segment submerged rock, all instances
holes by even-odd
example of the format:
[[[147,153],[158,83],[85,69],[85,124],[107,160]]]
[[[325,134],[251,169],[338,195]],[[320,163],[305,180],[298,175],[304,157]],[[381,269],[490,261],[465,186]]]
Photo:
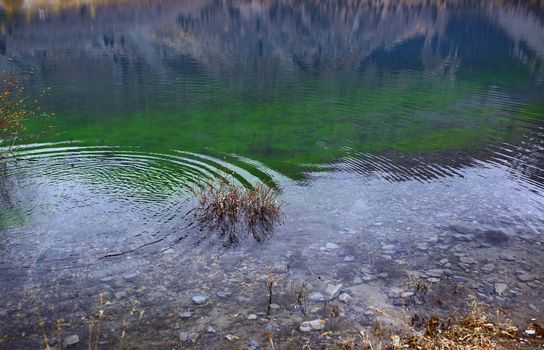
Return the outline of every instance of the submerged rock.
[[[180,331],[179,339],[181,343],[188,342],[189,340],[193,343],[196,343],[198,339],[199,335],[198,333],[194,332],[190,332],[182,331],[181,333]]]
[[[492,230],[488,230],[488,231],[481,232],[477,234],[477,238],[483,241],[493,245],[499,245],[506,244],[509,240],[509,236],[505,233],[501,231]]]
[[[318,292],[311,292],[309,296],[310,301],[314,302],[315,303],[320,302],[324,302],[325,300],[325,299],[324,295]]]
[[[341,283],[339,284],[328,284],[325,291],[328,299],[330,300],[334,299],[334,298],[341,288],[342,288],[342,284]]]
[[[488,273],[493,271],[495,269],[495,265],[491,263],[489,263],[484,265],[480,268],[480,269],[484,272]]]
[[[528,305],[530,309],[537,313],[541,312],[540,311],[534,304],[530,304]]]
[[[500,295],[501,294],[507,290],[507,284],[503,283],[495,283],[494,285],[494,289],[496,293]]]
[[[475,227],[465,223],[457,223],[450,226],[450,229],[460,234],[465,235],[471,235],[478,232],[478,229]]]
[[[192,315],[193,314],[189,311],[185,311],[183,312],[178,312],[177,315],[179,318],[184,319],[190,318]]]
[[[529,282],[534,280],[535,278],[536,277],[528,273],[524,272],[518,274],[518,279],[523,282]]]
[[[279,264],[275,264],[272,268],[272,272],[278,274],[280,274],[287,273],[289,269],[289,266],[285,264],[277,263]]]
[[[228,291],[218,291],[216,294],[219,298],[224,299],[228,298],[232,293]]]
[[[114,295],[116,299],[120,299],[126,296],[127,296],[127,292],[123,291],[119,291],[121,292],[115,292]]]
[[[299,328],[301,332],[309,332],[313,330],[321,330],[323,329],[325,325],[325,321],[324,321],[320,319],[315,319],[317,320],[307,321],[302,323]]]
[[[327,243],[325,246],[325,250],[333,250],[340,249],[340,248],[337,244],[333,243]]]
[[[248,342],[248,346],[250,350],[258,350],[260,349],[260,345],[258,341],[254,339],[253,339]]]
[[[339,297],[339,299],[340,301],[345,303],[349,303],[349,302],[352,298],[349,294],[345,293],[342,293]]]
[[[444,265],[448,263],[449,261],[449,259],[445,258],[443,260],[442,258],[439,262],[439,265],[443,266]]]
[[[182,331],[181,333],[180,331],[179,338],[180,342],[185,342],[189,340],[190,338],[190,333],[188,332]]]
[[[443,276],[444,272],[444,270],[440,269],[432,269],[427,271],[427,275],[430,277],[433,277],[438,278]]]
[[[512,252],[502,252],[501,254],[500,252],[499,258],[503,260],[510,261],[515,261],[516,259],[515,254]]]
[[[193,302],[200,305],[205,303],[208,299],[208,297],[201,295],[195,295],[197,296],[193,296],[192,299]]]
[[[477,262],[472,258],[468,257],[464,257],[464,256],[460,258],[460,261],[465,264],[473,264]]]
[[[73,335],[69,336],[64,340],[63,345],[64,347],[68,347],[76,344],[80,342],[79,337],[78,335]]]
[[[394,287],[389,290],[388,295],[391,298],[406,298],[410,297],[414,295],[414,293],[410,291],[405,291],[401,288]]]
[[[273,303],[271,304],[270,305],[270,309],[272,309],[277,310],[281,308],[279,304]]]
[[[131,280],[136,278],[138,275],[137,271],[132,273],[127,273],[123,275],[123,278],[127,280]]]

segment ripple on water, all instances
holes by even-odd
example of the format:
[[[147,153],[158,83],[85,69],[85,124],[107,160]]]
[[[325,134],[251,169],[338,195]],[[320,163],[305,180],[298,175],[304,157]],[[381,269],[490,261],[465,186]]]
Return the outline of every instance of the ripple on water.
[[[190,225],[185,218],[193,204],[191,190],[204,183],[222,180],[248,187],[259,181],[274,186],[281,176],[255,162],[234,156],[227,156],[221,159],[206,155],[180,151],[165,153],[149,152],[133,147],[86,146],[75,143],[49,143],[19,146],[6,163],[2,192],[5,198],[2,202],[6,212],[24,216],[24,220],[16,220],[21,231],[29,232],[34,228],[44,237],[48,235],[62,245],[85,242],[92,246],[103,250],[107,245],[95,243],[97,237],[116,237],[115,242],[110,242],[110,248],[145,244],[149,240],[183,232]]]

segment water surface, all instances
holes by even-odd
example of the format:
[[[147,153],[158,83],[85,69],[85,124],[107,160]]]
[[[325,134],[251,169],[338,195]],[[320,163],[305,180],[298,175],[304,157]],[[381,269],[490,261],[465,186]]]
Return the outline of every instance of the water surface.
[[[251,329],[247,338],[264,336],[262,325],[231,316],[245,309],[257,312],[266,307],[259,280],[269,266],[289,266],[276,269],[286,291],[277,298],[281,307],[271,328],[289,345],[289,333],[306,317],[294,308],[289,285],[305,282],[316,292],[330,283],[341,283],[355,300],[344,307],[347,325],[371,323],[362,309],[372,304],[360,285],[396,305],[389,291],[416,275],[432,284],[459,283],[468,289],[461,299],[477,298],[492,306],[510,308],[510,316],[520,323],[543,314],[542,290],[538,286],[544,276],[541,246],[544,223],[544,13],[542,8],[512,2],[410,1],[367,2],[289,1],[143,1],[52,6],[3,1],[0,67],[17,71],[33,97],[48,89],[42,108],[54,117],[32,120],[11,157],[4,161],[0,195],[0,281],[3,286],[0,325],[8,330],[1,346],[38,344],[17,334],[37,334],[35,308],[47,323],[59,318],[76,320],[93,312],[99,292],[113,303],[109,315],[114,330],[131,309],[145,310],[156,327],[146,327],[138,319],[131,323],[134,338],[167,341],[180,326],[200,333],[199,346],[219,346],[225,333],[240,333],[241,326]],[[200,241],[190,210],[195,204],[190,190],[201,183],[223,179],[248,187],[260,182],[278,189],[285,204],[285,219],[271,239],[260,245],[249,242],[227,250],[217,240]],[[196,315],[187,321],[172,319],[168,313],[188,309]],[[211,302],[200,308],[191,303],[192,294],[210,295]],[[67,331],[86,337],[80,322],[72,321]],[[505,282],[510,291],[496,294],[493,285]],[[225,299],[214,296],[225,289],[231,294]],[[217,333],[205,333],[209,324],[217,328]],[[119,338],[113,330],[104,341]],[[448,270],[437,277],[432,269]],[[21,298],[36,308],[20,305]],[[518,277],[529,272],[531,280]]]

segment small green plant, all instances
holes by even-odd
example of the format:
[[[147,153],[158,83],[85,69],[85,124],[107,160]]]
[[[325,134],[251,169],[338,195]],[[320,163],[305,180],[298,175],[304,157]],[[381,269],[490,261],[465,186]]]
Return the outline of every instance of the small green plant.
[[[241,236],[246,236],[250,234],[259,242],[269,237],[275,225],[280,222],[282,215],[282,204],[277,202],[277,192],[272,188],[259,184],[252,188],[245,188],[223,182],[216,185],[209,183],[194,192],[198,200],[198,204],[194,212],[198,222],[201,227],[216,231],[230,243],[236,243]]]

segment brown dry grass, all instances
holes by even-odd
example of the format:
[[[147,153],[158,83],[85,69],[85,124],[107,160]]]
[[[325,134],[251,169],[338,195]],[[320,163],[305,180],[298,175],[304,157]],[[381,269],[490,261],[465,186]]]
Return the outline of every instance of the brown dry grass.
[[[470,312],[457,320],[451,318],[441,319],[437,316],[433,316],[427,321],[424,334],[411,336],[403,340],[402,348],[406,349],[429,350],[433,349],[454,350],[492,350],[505,349],[501,344],[506,340],[516,340],[517,328],[508,323],[499,323],[490,321],[483,310],[479,305],[474,304]]]
[[[208,182],[203,188],[193,191],[199,202],[195,210],[195,216],[202,227],[218,232],[220,236],[227,239],[229,243],[236,243],[240,238],[251,234],[255,240],[260,242],[268,237],[276,224],[280,223],[282,215],[282,204],[277,201],[277,191],[260,183],[253,188],[245,188],[222,182],[216,186]]]
[[[336,344],[337,348],[345,350],[399,350],[403,349],[414,350],[516,350],[541,349],[544,344],[542,340],[543,333],[538,325],[532,324],[527,328],[536,330],[536,334],[531,337],[524,336],[518,329],[507,321],[493,321],[484,310],[484,306],[478,303],[472,303],[467,313],[460,317],[441,317],[434,315],[427,320],[422,331],[418,332],[407,324],[405,329],[383,329],[378,320],[374,329],[368,332],[362,331],[358,337],[349,338]]]

